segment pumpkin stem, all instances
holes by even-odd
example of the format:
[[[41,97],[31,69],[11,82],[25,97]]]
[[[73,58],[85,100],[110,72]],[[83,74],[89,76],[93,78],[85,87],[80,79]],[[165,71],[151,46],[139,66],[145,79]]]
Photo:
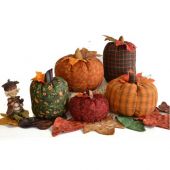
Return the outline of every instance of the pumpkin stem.
[[[86,92],[91,99],[93,98],[93,92],[92,91],[87,89]]]
[[[49,70],[45,73],[45,82],[48,83],[52,82],[53,78],[53,70],[51,69]]]
[[[75,58],[79,59],[83,59],[83,56],[79,48],[77,48],[75,52]]]
[[[129,71],[128,75],[129,73],[129,83],[136,83],[136,76],[134,72],[130,71]]]
[[[124,38],[125,37],[121,36],[119,38],[119,42],[120,40],[123,44],[124,42]]]

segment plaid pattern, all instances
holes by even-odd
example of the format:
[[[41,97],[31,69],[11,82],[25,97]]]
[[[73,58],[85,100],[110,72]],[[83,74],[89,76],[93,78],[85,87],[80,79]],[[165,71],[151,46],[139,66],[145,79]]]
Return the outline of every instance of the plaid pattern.
[[[115,113],[121,114],[127,116],[141,116],[152,113],[154,110],[156,106],[158,97],[157,90],[153,83],[150,83],[140,82],[140,84],[129,83],[127,82],[124,83],[120,82],[120,77],[109,82],[106,91],[106,96],[109,102],[110,107],[111,108],[109,109]]]
[[[130,69],[136,72],[136,50],[135,50],[132,52],[128,51],[125,46],[126,45],[116,46],[113,42],[109,42],[105,47],[103,54],[104,73],[104,74],[106,81],[109,81],[120,76],[121,75],[126,74]]]

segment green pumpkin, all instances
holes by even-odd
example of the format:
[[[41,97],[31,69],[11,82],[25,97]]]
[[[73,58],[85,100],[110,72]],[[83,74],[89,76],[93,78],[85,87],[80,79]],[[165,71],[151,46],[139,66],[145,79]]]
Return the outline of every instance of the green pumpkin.
[[[30,86],[30,91],[32,106],[32,110],[35,116],[39,118],[52,119],[54,119],[59,116],[63,116],[64,114],[67,110],[66,106],[69,98],[69,94],[68,85],[66,81],[63,78],[59,77],[55,77],[49,82],[41,82],[34,80],[32,82]]]

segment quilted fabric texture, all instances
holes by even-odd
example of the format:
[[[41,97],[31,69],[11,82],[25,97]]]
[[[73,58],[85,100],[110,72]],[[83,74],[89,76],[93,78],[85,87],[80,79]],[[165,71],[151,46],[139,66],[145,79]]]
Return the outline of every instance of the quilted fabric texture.
[[[71,56],[68,56],[64,57],[57,62],[56,61],[55,70],[55,75],[63,77],[68,83],[70,90],[71,91],[78,92],[82,92],[88,89],[91,90],[93,90],[97,88],[102,82],[104,78],[104,72],[103,65],[99,59],[93,57],[89,57],[84,60],[82,60],[74,59],[78,61],[73,62],[75,63],[74,64],[70,62],[70,58],[74,58]]]

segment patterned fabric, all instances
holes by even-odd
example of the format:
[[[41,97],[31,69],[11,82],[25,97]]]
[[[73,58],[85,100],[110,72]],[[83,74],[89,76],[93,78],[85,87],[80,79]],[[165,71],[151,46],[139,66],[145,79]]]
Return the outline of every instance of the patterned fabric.
[[[133,49],[135,50],[131,52],[127,50],[125,45],[117,46],[113,43],[115,42],[110,42],[105,46],[103,54],[104,73],[104,74],[106,81],[109,81],[120,76],[121,75],[125,74],[130,70],[134,70],[132,71],[136,72],[136,49]],[[134,45],[133,44],[129,42],[125,42],[130,44]]]
[[[35,81],[32,81],[30,88],[31,99],[32,105],[32,110],[35,115],[36,116],[40,118],[53,119],[59,116],[62,116],[66,111],[66,107],[67,101],[69,97],[68,85],[66,81],[63,79],[59,77],[52,79],[52,82],[48,83],[43,83]]]
[[[146,78],[140,78],[140,82],[137,82],[137,84],[133,83],[130,83],[123,81],[120,76],[119,78],[113,80],[109,82],[109,83],[106,90],[106,96],[109,102],[110,108],[112,112],[128,116],[141,116],[152,113],[155,109],[157,102],[158,97],[157,90],[153,83],[149,82],[149,80],[146,81]]]
[[[55,75],[58,76],[63,77],[68,83],[70,91],[75,92],[83,92],[88,89],[91,90],[93,90],[97,88],[102,82],[104,78],[104,71],[102,62],[98,59],[93,57],[89,57],[84,60],[82,60],[76,59],[71,56],[67,56],[69,57],[65,57],[57,61],[55,67]],[[73,59],[78,61],[76,62],[69,62]]]

